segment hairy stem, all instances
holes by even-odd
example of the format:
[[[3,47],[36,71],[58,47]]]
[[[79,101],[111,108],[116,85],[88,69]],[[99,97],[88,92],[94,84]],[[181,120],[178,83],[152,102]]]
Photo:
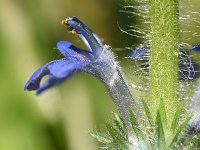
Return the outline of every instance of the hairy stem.
[[[132,128],[130,118],[129,109],[133,109],[131,110],[137,115],[139,111],[138,112],[139,109],[131,94],[124,76],[122,71],[115,58],[112,52],[105,46],[104,49],[101,54],[96,60],[94,64],[86,66],[89,68],[85,68],[84,71],[93,75],[98,79],[104,83],[113,99],[114,102],[117,107],[117,108],[123,119],[129,134],[132,130]]]
[[[150,44],[151,49],[150,50],[150,107],[155,117],[156,111],[158,108],[160,99],[163,99],[166,106],[167,118],[171,118],[172,115],[175,110],[176,105],[177,101],[176,98],[177,90],[178,68],[178,51],[179,33],[178,4],[178,0],[150,0],[150,8],[151,30],[152,38]]]
[[[138,114],[138,110],[136,102],[133,99],[126,82],[125,81],[123,76],[122,75],[120,70],[117,70],[117,77],[112,78],[114,79],[113,84],[109,86],[107,85],[109,91],[111,95],[112,96],[115,103],[116,104],[119,111],[122,117],[125,122],[126,127],[129,133],[130,132],[132,131],[132,128],[130,118],[129,109],[133,110],[133,111],[136,115]]]

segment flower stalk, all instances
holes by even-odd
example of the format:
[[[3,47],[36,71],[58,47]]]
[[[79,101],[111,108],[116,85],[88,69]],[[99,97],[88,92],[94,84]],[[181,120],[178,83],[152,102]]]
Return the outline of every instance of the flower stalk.
[[[152,37],[150,43],[150,74],[150,109],[154,116],[156,116],[156,111],[159,106],[159,102],[161,98],[165,101],[166,106],[167,118],[171,118],[172,115],[175,111],[177,100],[176,93],[177,95],[177,91],[178,69],[178,54],[179,32],[179,19],[178,15],[179,13],[178,4],[178,0],[150,0],[150,9],[151,29],[151,33]]]
[[[111,51],[109,46],[103,44],[98,36],[94,33],[81,21],[75,17],[68,17],[61,22],[67,27],[68,31],[75,34],[80,37],[85,44],[89,50],[84,50],[79,48],[75,46],[71,43],[66,41],[61,41],[57,43],[57,48],[65,57],[58,60],[54,60],[48,63],[35,71],[26,84],[24,89],[29,91],[36,90],[38,95],[50,88],[60,84],[66,80],[73,74],[77,72],[85,72],[95,77],[99,80],[104,83],[111,95],[125,123],[127,130],[131,132],[131,125],[130,121],[129,108],[137,115],[138,107],[133,99],[121,70],[116,60],[114,55]],[[41,86],[40,83],[43,77],[48,75],[49,77]]]

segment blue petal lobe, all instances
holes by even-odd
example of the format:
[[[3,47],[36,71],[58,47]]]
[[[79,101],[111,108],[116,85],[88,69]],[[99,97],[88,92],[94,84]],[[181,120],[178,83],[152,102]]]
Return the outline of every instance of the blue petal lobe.
[[[57,47],[60,52],[65,56],[73,56],[77,55],[77,52],[76,52],[78,48],[76,50],[76,47],[72,45],[72,43],[65,41],[60,41],[57,43]]]
[[[135,60],[148,60],[149,58],[149,49],[144,47],[140,47],[142,48],[138,48],[130,53],[130,57]]]
[[[72,20],[76,22],[81,25],[84,29],[88,27],[80,20],[76,17],[74,16],[72,16],[71,19]]]
[[[39,68],[39,69],[35,71],[26,84],[24,88],[24,90],[28,90],[29,91],[38,89],[40,85],[39,84],[41,80],[41,79],[44,75],[48,74],[48,72],[45,68],[44,70],[44,67],[43,67]]]
[[[196,51],[200,51],[200,44],[196,44],[198,45],[193,46],[192,50]]]
[[[57,47],[60,52],[65,56],[71,57],[80,58],[86,57],[91,58],[92,56],[91,52],[83,50],[75,46],[71,43],[67,41],[60,41],[57,43]]]
[[[64,82],[66,78],[62,78],[50,77],[46,82],[42,84],[42,85],[37,91],[37,93],[38,95],[42,93],[46,90],[50,88],[58,85]]]
[[[58,60],[54,61],[47,66],[49,67],[47,67],[51,75],[56,77],[59,78],[63,78],[67,76],[78,69],[79,68],[80,68],[85,65],[86,65],[86,63],[78,60],[76,59],[72,59],[65,58]]]
[[[53,61],[47,64],[35,71],[33,75],[30,78],[24,88],[24,90],[29,90],[29,91],[33,90],[37,90],[40,88],[40,84],[42,77],[46,75],[50,75],[55,78],[60,78],[62,81],[62,78],[67,78],[68,76],[89,63],[89,61],[85,60],[85,61],[72,58],[64,58],[62,59]],[[46,88],[50,86],[50,83],[52,84],[52,78],[49,82],[49,83],[45,83],[44,87],[42,88]],[[53,85],[55,85],[55,81],[54,79],[54,83]]]
[[[102,44],[103,46],[102,42],[98,42],[101,41],[97,36],[94,36],[92,31],[84,24],[77,18],[75,17],[71,17],[71,18],[67,20],[66,24],[70,26],[71,28],[75,29],[82,39],[84,43],[85,41],[86,46],[90,48],[90,49],[93,53],[94,57],[97,58],[103,50]]]

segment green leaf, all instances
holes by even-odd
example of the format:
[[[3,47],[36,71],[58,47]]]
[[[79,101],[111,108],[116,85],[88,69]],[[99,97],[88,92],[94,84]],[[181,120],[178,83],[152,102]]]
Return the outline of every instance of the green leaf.
[[[114,119],[115,125],[121,133],[122,135],[127,136],[127,133],[126,128],[124,122],[121,117],[117,114],[115,112],[114,116],[115,114],[115,121]]]
[[[133,130],[138,138],[143,138],[144,137],[142,132],[139,127],[139,125],[135,116],[132,110],[130,108],[129,110],[131,123]]]
[[[120,149],[125,150],[125,149],[127,150],[128,148],[127,140],[128,142],[128,140],[119,133],[112,125],[108,124],[106,124],[106,127],[108,131],[114,142],[114,145],[112,145],[116,147],[116,149]]]
[[[199,132],[196,136],[195,134],[195,138],[194,136],[193,139],[191,143],[191,149],[193,149],[197,148],[195,149],[200,148],[200,134]]]
[[[164,149],[166,144],[165,139],[165,135],[163,127],[163,124],[159,110],[157,112],[156,121],[155,126],[156,124],[156,130],[157,144],[158,149]]]
[[[173,139],[170,145],[170,147],[173,147],[177,141],[178,140],[178,136],[180,135],[183,130],[185,130],[189,122],[192,117],[193,116],[188,116],[190,117],[187,117],[183,123],[179,126]]]
[[[148,106],[144,99],[142,99],[142,102],[145,113],[147,117],[149,123],[152,129],[154,126],[154,124],[152,115]]]
[[[171,129],[173,132],[174,133],[177,128],[179,120],[180,120],[181,114],[185,103],[186,102],[182,100],[178,107],[176,111],[171,125]]]
[[[97,132],[95,133],[91,133],[89,134],[99,142],[105,144],[110,144],[112,142],[111,139],[108,138],[102,135],[100,134],[102,133]]]
[[[166,111],[164,102],[162,98],[160,99],[159,112],[162,122],[162,124],[165,128],[167,126],[167,122]]]

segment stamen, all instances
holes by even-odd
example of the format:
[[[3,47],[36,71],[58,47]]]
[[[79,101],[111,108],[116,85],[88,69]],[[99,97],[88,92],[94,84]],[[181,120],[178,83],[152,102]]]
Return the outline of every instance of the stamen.
[[[71,22],[73,17],[66,17],[68,18],[64,18],[61,22],[61,24],[65,26],[69,32],[70,31],[72,34],[81,34],[79,33],[81,32],[77,31],[77,29],[76,29],[70,24],[69,23],[70,20]],[[80,23],[72,21],[74,22],[72,23],[74,23],[78,26],[80,26]]]
[[[99,56],[103,49],[103,43],[98,41],[102,41],[96,36],[95,36],[93,32],[82,22],[77,18],[75,17],[70,17],[63,19],[61,23],[67,27],[68,31],[69,31],[74,34],[76,34],[83,40],[90,51],[94,53],[92,54],[96,57],[95,58],[99,57]]]

